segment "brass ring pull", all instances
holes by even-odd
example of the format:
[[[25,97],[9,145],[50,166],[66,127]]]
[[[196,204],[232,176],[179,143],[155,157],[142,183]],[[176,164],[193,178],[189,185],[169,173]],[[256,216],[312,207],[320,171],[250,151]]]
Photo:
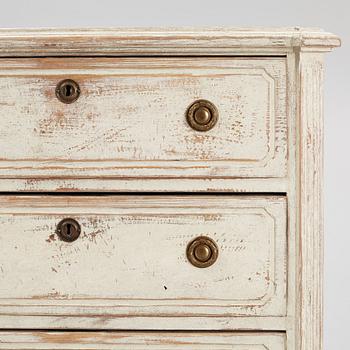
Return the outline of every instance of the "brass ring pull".
[[[196,238],[189,243],[187,247],[187,257],[191,264],[197,267],[202,268],[208,267],[214,264],[218,257],[218,248],[215,242],[211,238],[202,236]]]
[[[65,218],[58,223],[57,228],[57,233],[61,240],[65,241],[66,242],[72,242],[76,240],[80,236],[81,230],[80,224],[75,220],[70,218]]]
[[[218,118],[218,111],[214,104],[209,101],[205,100],[197,100],[188,107],[186,114],[187,121],[190,126],[195,130],[200,131],[207,131],[213,128],[217,122]]]
[[[80,88],[78,83],[73,80],[69,79],[66,79],[59,82],[56,87],[56,97],[62,102],[68,104],[72,103],[76,101],[80,95]]]

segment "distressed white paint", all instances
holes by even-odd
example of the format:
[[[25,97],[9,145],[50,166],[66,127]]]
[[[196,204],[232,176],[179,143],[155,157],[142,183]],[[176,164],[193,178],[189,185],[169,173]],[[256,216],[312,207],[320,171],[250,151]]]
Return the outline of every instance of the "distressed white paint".
[[[263,55],[284,54],[298,48],[311,51],[327,51],[340,45],[339,37],[316,28],[302,28],[298,27],[282,28],[233,28],[227,27],[205,28],[188,28],[127,28],[87,29],[64,29],[60,28],[52,29],[3,29],[0,33],[1,56],[68,56],[73,55],[77,56],[122,55],[142,56],[149,55],[175,55],[179,56],[188,55]]]
[[[275,192],[287,192],[289,181],[285,178],[245,178],[223,179],[222,178],[208,179],[177,178],[169,180],[168,178],[149,178],[140,180],[139,178],[119,178],[115,179],[97,178],[88,179],[76,178],[66,178],[58,179],[54,178],[42,179],[9,179],[7,178],[0,181],[0,191],[41,192],[79,192],[83,193],[87,191],[92,192],[113,192],[117,193],[134,192],[160,192],[164,193],[177,191],[190,193],[191,192],[234,192],[239,193],[260,192],[264,193]]]
[[[286,73],[285,58],[252,59],[236,58],[113,58],[89,59],[85,58],[57,59],[35,59],[3,60],[0,64],[1,116],[2,130],[0,144],[2,155],[0,165],[0,177],[46,178],[51,177],[205,177],[284,177],[286,173],[287,144],[286,91]],[[217,106],[219,117],[217,125],[208,132],[197,132],[188,125],[185,115],[187,108],[197,99],[207,99]],[[82,94],[74,104],[64,104],[55,97],[55,88],[58,82],[67,77],[79,82]],[[21,143],[12,135],[24,135]]]
[[[75,349],[108,350],[173,350],[285,350],[285,338],[284,334],[272,333],[268,335],[261,333],[244,334],[240,333],[232,334],[234,333],[167,333],[117,332],[113,333],[93,332],[76,332],[72,333],[64,332],[59,333],[55,332],[15,332],[17,333],[0,332],[0,349],[12,350],[45,349],[70,350]]]
[[[110,315],[147,315],[154,316],[158,314],[177,315],[251,315],[284,316],[286,311],[286,205],[284,197],[245,197],[229,196],[199,197],[195,196],[173,197],[68,197],[30,197],[2,197],[0,209],[0,224],[2,228],[0,243],[3,252],[0,258],[0,311],[13,314]],[[219,258],[212,267],[201,269],[191,266],[186,257],[186,247],[191,240],[202,235],[210,237],[218,244]],[[73,217],[82,225],[82,235],[73,243],[62,242],[55,233],[57,223],[64,217]]]
[[[298,195],[300,215],[298,216],[299,232],[297,257],[300,269],[297,281],[297,290],[296,299],[298,303],[297,314],[298,327],[301,335],[298,340],[298,346],[303,350],[317,350],[323,348],[323,220],[323,86],[323,54],[301,53],[299,63],[300,72],[298,96],[300,105],[298,134],[300,143],[299,164],[298,174],[299,178]]]
[[[153,316],[127,316],[127,317],[115,315],[88,315],[84,316],[74,315],[68,316],[34,315],[8,315],[1,315],[0,322],[0,327],[5,330],[22,329],[34,329],[38,330],[47,329],[66,331],[71,329],[84,331],[93,330],[149,330],[157,330],[158,332],[179,330],[196,331],[256,331],[273,331],[280,330],[283,332],[289,327],[291,327],[291,321],[286,318],[281,316],[277,317],[265,317],[242,316],[237,317],[227,316],[183,316],[165,316],[161,315]],[[290,339],[292,332],[288,331],[288,336]],[[69,322],[69,328],[66,326]]]
[[[3,97],[0,102],[1,130],[0,191],[56,191],[169,192],[183,191],[194,194],[183,197],[152,197],[137,201],[138,197],[76,198],[6,196],[1,200],[2,243],[0,250],[4,266],[15,271],[1,276],[7,283],[0,284],[1,303],[0,328],[5,329],[92,329],[159,330],[159,333],[78,333],[18,332],[0,333],[0,349],[52,348],[57,349],[157,349],[322,350],[322,99],[323,53],[339,45],[339,37],[311,28],[245,29],[241,28],[151,29],[0,30],[0,89]],[[184,255],[187,240],[204,229],[220,242],[221,255],[215,266],[201,271],[189,265]],[[216,104],[220,113],[219,122],[214,129],[199,136],[186,125],[184,110],[195,98],[207,98]],[[77,215],[87,233],[65,251],[63,242],[46,240],[60,217]],[[84,89],[81,97],[74,105],[64,106],[55,99],[54,88],[59,78],[76,78]],[[273,280],[267,281],[256,275],[249,284],[243,281],[258,265],[265,274],[274,271]],[[115,299],[112,276],[127,281],[119,290],[119,296],[130,299]],[[262,197],[236,197],[233,192],[264,192]],[[245,249],[234,251],[237,246],[226,238],[244,240]],[[204,331],[250,330],[246,333],[200,333]],[[216,192],[213,197],[196,197],[194,192]],[[160,332],[181,329],[199,332],[182,334]],[[61,263],[57,273],[49,269],[57,262]],[[255,304],[248,306],[245,299],[255,297]],[[271,298],[264,304],[263,289]],[[172,279],[179,281],[172,289],[168,288]],[[267,196],[278,191],[287,196]],[[188,285],[188,279],[197,280],[197,285]],[[67,150],[79,144],[77,153]],[[232,192],[231,196],[219,196],[220,192]],[[234,277],[218,282],[218,276]],[[190,297],[183,303],[175,297]],[[121,256],[128,257],[128,264],[123,264]],[[239,117],[243,122],[236,134]],[[157,243],[163,249],[151,250]],[[98,223],[109,223],[99,230]],[[22,250],[17,254],[14,241]],[[58,294],[49,288],[61,288]],[[122,219],[125,213],[131,224]],[[106,289],[96,287],[98,281]],[[136,282],[143,287],[143,296]],[[141,247],[136,235],[144,242]],[[19,287],[20,280],[27,288]]]

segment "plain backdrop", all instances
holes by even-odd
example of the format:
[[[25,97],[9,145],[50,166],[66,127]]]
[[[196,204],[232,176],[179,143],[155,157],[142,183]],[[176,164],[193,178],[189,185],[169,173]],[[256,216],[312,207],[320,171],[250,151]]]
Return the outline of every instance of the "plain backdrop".
[[[101,0],[61,0],[57,1],[43,0],[22,1],[10,0],[1,2],[0,27],[33,27],[142,26],[294,26],[319,27],[339,35],[342,39],[343,46],[326,56],[325,105],[325,280],[325,350],[346,350],[350,348],[348,337],[350,322],[350,225],[347,220],[350,219],[350,193],[349,189],[350,151],[350,50],[349,46],[350,32],[350,0],[317,1],[299,0],[288,1],[266,0],[242,0],[238,1],[220,0],[174,0],[170,2],[165,0],[123,1]]]

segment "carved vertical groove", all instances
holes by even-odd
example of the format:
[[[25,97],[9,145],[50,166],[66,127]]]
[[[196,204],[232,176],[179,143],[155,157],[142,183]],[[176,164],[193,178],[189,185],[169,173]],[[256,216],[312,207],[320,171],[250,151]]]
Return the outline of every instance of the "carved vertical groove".
[[[300,92],[299,121],[299,177],[300,181],[299,185],[299,264],[298,269],[299,273],[298,286],[299,303],[298,307],[300,336],[298,340],[300,350],[321,350],[323,345],[323,233],[323,149],[323,98],[322,94],[323,74],[323,55],[315,53],[301,53],[299,65]]]

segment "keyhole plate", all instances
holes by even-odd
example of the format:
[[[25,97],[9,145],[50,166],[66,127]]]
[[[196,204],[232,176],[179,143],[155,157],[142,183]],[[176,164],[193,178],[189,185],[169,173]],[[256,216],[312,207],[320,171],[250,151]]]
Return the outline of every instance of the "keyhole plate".
[[[80,94],[80,88],[78,84],[78,83],[73,80],[69,79],[66,79],[61,81],[57,84],[56,91],[56,95],[59,100],[64,103],[69,104],[75,102],[78,98]]]
[[[72,242],[76,240],[79,236],[81,232],[81,228],[79,223],[75,220],[71,218],[65,218],[58,223],[57,228],[57,233],[61,240],[62,240],[66,242]]]

